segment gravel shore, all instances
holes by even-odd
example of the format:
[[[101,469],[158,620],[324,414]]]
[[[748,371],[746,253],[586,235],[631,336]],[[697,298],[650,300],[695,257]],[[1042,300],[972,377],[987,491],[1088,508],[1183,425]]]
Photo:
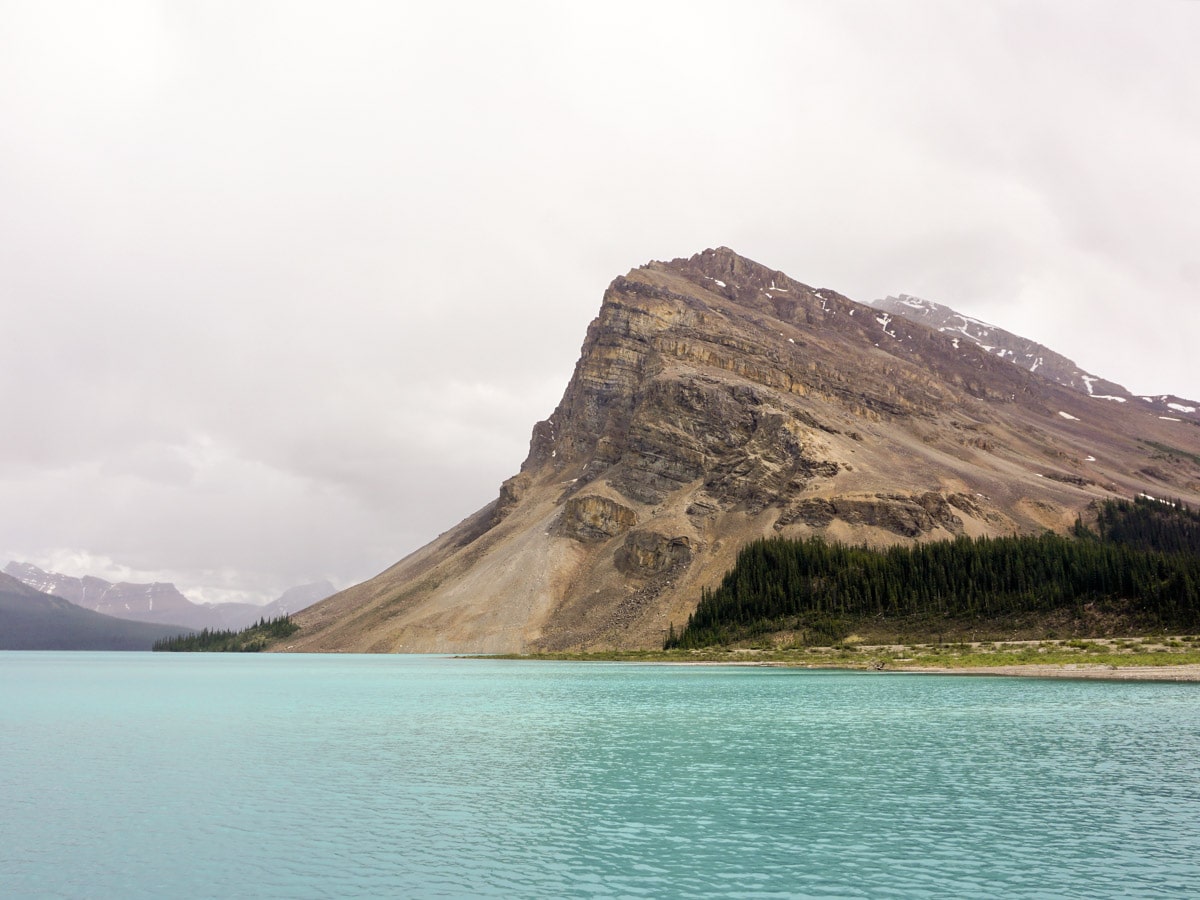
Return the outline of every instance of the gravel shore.
[[[1073,664],[1050,665],[1040,664],[1020,665],[956,667],[935,667],[917,666],[885,669],[881,672],[963,675],[992,675],[1055,678],[1075,678],[1121,680],[1195,682],[1200,680],[1200,665],[1127,666],[1115,667],[1101,665]]]

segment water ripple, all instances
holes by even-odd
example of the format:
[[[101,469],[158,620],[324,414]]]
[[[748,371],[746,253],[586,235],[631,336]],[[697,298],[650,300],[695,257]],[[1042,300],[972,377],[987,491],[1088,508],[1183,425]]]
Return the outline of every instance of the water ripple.
[[[1189,685],[1033,681],[707,668],[694,669],[381,657],[168,657],[128,654],[0,654],[0,880],[7,896],[235,897],[686,896],[759,897],[1052,897],[1189,896],[1200,877],[1200,771],[1200,687]]]

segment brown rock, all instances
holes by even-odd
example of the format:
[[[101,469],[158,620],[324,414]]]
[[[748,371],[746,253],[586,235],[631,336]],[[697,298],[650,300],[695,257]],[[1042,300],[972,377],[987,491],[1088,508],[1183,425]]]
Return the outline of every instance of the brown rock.
[[[627,530],[637,523],[636,513],[631,509],[605,497],[588,495],[569,498],[564,504],[562,512],[555,527],[556,533],[587,543],[605,541]]]
[[[775,534],[821,533],[838,540],[911,541],[955,534],[984,535],[1069,527],[1078,509],[1111,493],[1154,492],[1166,462],[1154,456],[1167,446],[1181,462],[1170,491],[1193,505],[1200,501],[1192,460],[1200,451],[1200,428],[1160,420],[1149,404],[1113,404],[1064,387],[973,345],[822,289],[817,290],[720,247],[685,259],[650,263],[612,281],[585,338],[575,372],[553,414],[534,426],[528,458],[492,504],[379,576],[318,604],[296,617],[303,630],[290,641],[295,650],[491,652],[542,648],[659,646],[668,624],[683,625],[704,588],[717,583],[747,541]],[[1066,483],[1038,475],[1074,470]]]
[[[626,574],[644,577],[658,575],[689,563],[693,557],[691,540],[685,536],[670,537],[654,531],[634,531],[628,533],[624,542],[616,552],[615,563],[617,569]]]

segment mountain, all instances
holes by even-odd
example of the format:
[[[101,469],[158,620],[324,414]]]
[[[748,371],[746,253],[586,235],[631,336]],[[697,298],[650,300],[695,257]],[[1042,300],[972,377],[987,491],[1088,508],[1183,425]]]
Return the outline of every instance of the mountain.
[[[319,582],[290,589],[275,601],[265,606],[243,603],[197,604],[190,601],[171,583],[113,583],[93,576],[75,577],[45,571],[29,563],[10,562],[3,572],[40,592],[57,596],[85,609],[121,619],[177,625],[198,629],[240,630],[264,617],[270,618],[296,611],[334,592],[334,588],[327,582]]]
[[[11,562],[5,567],[4,572],[38,591],[60,597],[79,607],[117,618],[148,622],[158,622],[197,628],[211,626],[208,617],[201,608],[192,603],[170,583],[139,584],[123,583],[115,584],[93,576],[79,578],[48,572],[28,563]]]
[[[336,590],[330,582],[323,580],[318,582],[292,587],[287,590],[277,599],[266,605],[259,605],[244,603],[230,603],[207,605],[200,608],[212,610],[217,616],[218,624],[212,627],[224,630],[239,630],[258,622],[261,618],[272,619],[297,612],[333,594]]]
[[[29,587],[11,576],[0,573],[0,650],[150,650],[155,640],[177,635],[186,629],[173,625],[160,625],[122,620],[81,608],[59,597],[51,596]]]
[[[1144,404],[1166,418],[1189,419],[1200,423],[1200,402],[1191,401],[1172,395],[1134,395],[1122,386],[1082,370],[1073,361],[1034,341],[1024,338],[982,321],[959,313],[949,307],[905,294],[874,301],[872,305],[886,315],[898,315],[949,335],[957,348],[968,342],[1054,382],[1079,391],[1100,400],[1122,403],[1131,401]]]
[[[259,609],[265,609],[268,618],[297,612],[335,593],[335,587],[327,580],[320,581],[297,586],[288,589],[278,598],[270,604]]]
[[[808,285],[719,247],[685,259],[648,263],[612,281],[585,338],[576,370],[552,416],[534,426],[528,458],[491,504],[376,577],[316,604],[294,618],[302,630],[286,642],[291,650],[488,652],[659,646],[669,626],[682,626],[701,595],[731,568],[739,549],[757,536],[813,536],[878,545],[954,537],[1065,530],[1084,507],[1098,499],[1146,492],[1200,502],[1200,432],[1192,421],[1167,421],[1146,404],[1103,402],[1012,363],[978,344]]]

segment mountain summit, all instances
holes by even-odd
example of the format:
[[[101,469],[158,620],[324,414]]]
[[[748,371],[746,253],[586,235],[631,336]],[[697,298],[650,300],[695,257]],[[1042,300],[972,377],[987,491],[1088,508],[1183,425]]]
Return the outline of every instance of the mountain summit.
[[[573,377],[552,416],[534,426],[528,458],[491,504],[380,575],[315,605],[294,618],[302,627],[287,649],[306,650],[492,652],[660,645],[667,628],[683,624],[701,594],[730,568],[740,547],[759,536],[821,534],[832,539],[876,544],[1064,529],[1092,500],[1144,492],[1200,501],[1200,433],[1192,422],[1166,419],[1133,403],[1104,403],[1017,365],[961,337],[796,281],[723,247],[683,259],[649,263],[613,280],[587,333]]]

